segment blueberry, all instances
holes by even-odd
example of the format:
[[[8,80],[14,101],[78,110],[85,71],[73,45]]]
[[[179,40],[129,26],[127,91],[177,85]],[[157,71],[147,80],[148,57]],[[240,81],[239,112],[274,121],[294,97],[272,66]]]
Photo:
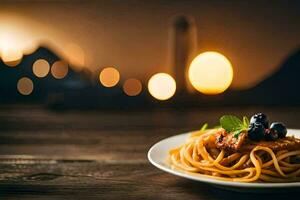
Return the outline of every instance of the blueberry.
[[[276,132],[277,132],[279,138],[283,138],[286,137],[287,131],[286,127],[283,123],[277,122],[275,122],[271,124],[270,129]]]
[[[258,141],[263,139],[264,137],[265,130],[264,126],[260,123],[252,123],[249,125],[248,132],[248,136],[251,140]]]
[[[278,131],[276,131],[272,129],[267,129],[265,133],[265,140],[269,141],[273,141],[277,140],[279,136],[277,132]]]
[[[250,124],[259,123],[261,123],[264,127],[266,130],[269,126],[269,122],[266,115],[262,113],[258,113],[254,115],[253,115],[250,120]]]

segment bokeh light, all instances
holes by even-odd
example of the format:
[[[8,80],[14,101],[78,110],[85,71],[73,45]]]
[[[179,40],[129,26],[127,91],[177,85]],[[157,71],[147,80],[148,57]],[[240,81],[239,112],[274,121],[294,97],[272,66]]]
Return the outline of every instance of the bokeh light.
[[[6,41],[4,42],[0,41],[0,56],[2,60],[7,66],[14,67],[19,64],[22,60],[23,54],[21,50],[16,48],[14,48],[9,45],[8,46]]]
[[[0,56],[3,62],[7,65],[11,67],[13,67],[17,65],[21,62],[23,55],[22,49],[11,32],[1,32],[0,35]]]
[[[51,70],[51,74],[57,79],[61,79],[65,77],[68,73],[68,64],[66,62],[62,61],[57,61],[52,65]]]
[[[189,68],[188,72],[188,76],[191,83],[195,89],[202,93],[207,94],[218,94],[224,92],[230,85],[232,81],[233,77],[233,71],[232,66],[230,62],[226,57],[219,53],[211,51],[212,52],[206,52],[199,55],[193,60]]]
[[[26,77],[22,77],[24,78],[19,79],[17,85],[17,89],[20,94],[25,95],[30,95],[32,92],[34,88],[34,86],[32,80]]]
[[[10,49],[8,50],[2,51],[1,56],[2,61],[8,66],[13,67],[17,66],[21,61],[23,56],[22,52],[14,49]]]
[[[47,60],[43,59],[39,59],[35,61],[32,67],[33,72],[37,77],[41,78],[47,76],[47,74],[48,74],[50,70],[50,66]]]
[[[136,79],[132,78],[131,79],[127,79],[124,84],[123,87],[124,92],[129,96],[137,96],[142,90],[142,85],[140,81]]]
[[[168,75],[170,74],[163,73],[159,73],[154,75],[150,78],[150,79],[148,83],[148,89],[150,94],[155,98],[159,100],[166,100],[170,98],[175,94],[176,88],[176,83],[172,76]]]
[[[71,43],[67,45],[66,46],[64,50],[64,51],[67,57],[69,63],[74,67],[78,69],[80,69],[84,67],[85,65],[85,55],[83,49],[78,45],[74,43]]]
[[[100,72],[99,79],[102,85],[106,87],[112,87],[116,85],[119,82],[120,78],[120,74],[117,69],[116,69],[112,67],[109,67],[105,68]]]
[[[32,29],[37,25],[41,25],[33,21],[15,13],[6,12],[5,10],[1,10],[0,15],[0,56],[4,60],[6,64],[11,64],[11,66],[14,66],[21,61],[21,59],[24,55],[28,55],[34,52],[38,48],[40,41],[39,43],[41,37],[36,35],[36,32]],[[3,4],[0,5],[3,7]],[[45,37],[45,35],[42,36]]]

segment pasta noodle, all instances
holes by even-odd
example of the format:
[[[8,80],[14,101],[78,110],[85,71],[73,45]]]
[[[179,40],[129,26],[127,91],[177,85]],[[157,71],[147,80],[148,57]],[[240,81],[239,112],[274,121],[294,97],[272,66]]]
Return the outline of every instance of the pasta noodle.
[[[291,162],[292,157],[300,157],[300,150],[285,150],[275,151],[268,147],[257,145],[250,151],[234,152],[227,152],[223,149],[219,149],[210,145],[211,144],[212,136],[218,129],[211,129],[204,131],[199,131],[191,134],[186,143],[177,148],[170,150],[168,159],[171,165],[175,168],[197,176],[203,176],[225,181],[244,182],[293,182],[300,181],[300,163]]]

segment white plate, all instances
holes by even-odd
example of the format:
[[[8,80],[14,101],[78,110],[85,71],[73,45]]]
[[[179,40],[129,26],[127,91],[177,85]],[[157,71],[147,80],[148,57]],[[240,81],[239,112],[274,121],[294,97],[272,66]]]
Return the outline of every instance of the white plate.
[[[182,171],[171,168],[169,164],[165,161],[168,155],[168,151],[171,149],[179,146],[185,142],[189,135],[189,133],[186,133],[174,136],[162,140],[157,143],[151,147],[148,153],[148,158],[151,163],[158,168],[164,171],[172,174],[178,176],[196,181],[208,183],[216,187],[232,190],[244,191],[251,192],[270,192],[270,190],[279,192],[286,191],[287,188],[295,190],[300,188],[300,182],[286,183],[253,183],[233,182],[217,180],[211,178],[195,176],[189,174]],[[288,129],[288,135],[293,135],[296,137],[300,138],[300,130],[292,129]]]

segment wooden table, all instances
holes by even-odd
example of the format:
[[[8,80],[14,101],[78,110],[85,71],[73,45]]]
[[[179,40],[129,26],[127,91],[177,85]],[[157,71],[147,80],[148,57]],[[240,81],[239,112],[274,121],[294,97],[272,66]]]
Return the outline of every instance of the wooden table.
[[[283,108],[261,108],[257,107],[202,109],[177,110],[113,111],[109,110],[91,111],[51,111],[38,107],[10,106],[0,108],[0,199],[87,199],[91,198],[102,199],[247,199],[281,199],[299,194],[258,194],[230,192],[214,188],[206,184],[198,183],[171,175],[163,172],[150,165],[146,156],[148,149],[156,142],[166,137],[176,134],[199,128],[204,121],[212,125],[216,124],[220,116],[224,114],[250,115],[261,110],[268,114],[272,120],[285,122],[289,127],[300,128],[300,108],[291,107]]]

